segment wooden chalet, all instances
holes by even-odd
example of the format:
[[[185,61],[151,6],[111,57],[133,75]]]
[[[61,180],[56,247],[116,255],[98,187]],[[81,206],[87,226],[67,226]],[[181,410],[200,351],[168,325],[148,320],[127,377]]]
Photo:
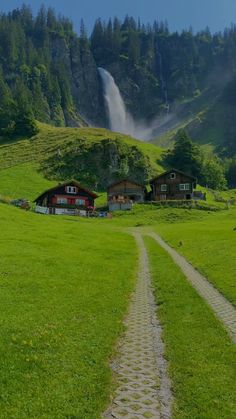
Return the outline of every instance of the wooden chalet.
[[[192,176],[178,170],[172,169],[156,177],[150,181],[151,190],[151,200],[155,201],[174,200],[189,200],[193,199],[194,195],[194,188],[196,188],[197,180],[196,178]]]
[[[38,197],[35,199],[36,207],[36,212],[47,214],[56,214],[79,215],[86,215],[87,211],[93,211],[94,207],[94,200],[98,197],[95,193],[90,191],[85,188],[77,181],[72,180],[65,183],[56,186],[44,192]]]
[[[144,202],[146,190],[145,186],[129,179],[123,179],[112,184],[108,186],[107,191],[107,200],[109,207],[109,211],[131,209],[134,202]]]

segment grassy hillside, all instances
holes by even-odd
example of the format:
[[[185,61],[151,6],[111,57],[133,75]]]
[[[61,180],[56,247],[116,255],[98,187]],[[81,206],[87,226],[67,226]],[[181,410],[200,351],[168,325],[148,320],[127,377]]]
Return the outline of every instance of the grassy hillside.
[[[48,189],[56,184],[56,182],[45,179],[42,174],[38,170],[38,166],[34,163],[26,163],[0,170],[0,195],[5,197],[16,198],[26,198],[32,201],[44,190]]]
[[[0,205],[0,227],[1,231],[0,244],[1,261],[0,276],[1,291],[0,296],[1,318],[0,367],[1,371],[0,380],[1,395],[0,402],[1,419],[44,418],[72,418],[96,419],[109,401],[109,394],[111,383],[111,374],[108,363],[114,343],[122,329],[121,321],[127,306],[128,296],[133,288],[137,262],[137,253],[131,236],[117,231],[112,235],[108,224],[93,219],[92,222],[63,217],[46,217],[23,211],[4,205]]]
[[[163,150],[150,144],[144,143],[127,136],[103,129],[95,128],[56,128],[51,126],[40,124],[40,133],[31,139],[23,139],[16,141],[0,143],[0,195],[15,196],[24,196],[31,199],[41,191],[59,180],[69,179],[73,177],[92,187],[96,186],[105,189],[106,184],[118,177],[129,176],[141,181],[146,179],[154,174],[163,170],[160,164],[160,158]],[[103,183],[99,185],[99,178],[103,179]]]

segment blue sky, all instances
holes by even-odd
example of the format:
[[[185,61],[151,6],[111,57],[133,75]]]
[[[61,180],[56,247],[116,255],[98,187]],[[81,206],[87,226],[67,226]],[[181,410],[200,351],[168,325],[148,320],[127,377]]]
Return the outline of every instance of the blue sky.
[[[171,30],[179,30],[187,28],[191,25],[195,31],[203,29],[208,25],[213,32],[221,30],[232,23],[236,23],[236,0],[25,0],[25,3],[30,5],[35,13],[42,3],[48,6],[52,6],[59,12],[72,19],[77,31],[79,28],[79,23],[82,17],[89,32],[90,31],[96,18],[100,17],[104,19],[115,16],[122,18],[127,14],[134,16],[136,18],[140,17],[142,22],[152,22],[156,17],[160,20],[167,20]],[[0,11],[9,11],[22,5],[23,0],[0,0]]]

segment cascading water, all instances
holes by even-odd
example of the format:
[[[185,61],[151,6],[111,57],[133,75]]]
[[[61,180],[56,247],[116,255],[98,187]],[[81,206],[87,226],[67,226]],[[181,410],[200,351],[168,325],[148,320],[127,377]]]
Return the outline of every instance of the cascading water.
[[[174,121],[174,116],[169,114],[169,106],[166,86],[162,70],[162,58],[159,54],[160,59],[161,77],[162,88],[165,94],[166,112],[165,116],[161,115],[158,116],[148,123],[142,120],[134,120],[134,119],[127,110],[123,99],[112,75],[106,70],[100,67],[98,69],[100,75],[103,83],[104,96],[108,110],[110,130],[119,132],[133,136],[135,138],[142,140],[149,140],[162,134],[170,129],[172,125],[171,124],[172,118]]]
[[[134,119],[127,110],[123,99],[112,75],[106,70],[100,67],[99,66],[98,70],[102,80],[104,89],[104,95],[108,111],[110,128],[113,131],[115,131],[130,135],[138,139],[147,140],[152,138],[153,126],[148,127],[143,123],[139,121],[135,121]]]
[[[125,104],[121,96],[119,89],[110,73],[104,69],[100,67],[98,70],[102,79],[104,88],[104,95],[109,115],[110,130],[114,131],[118,131],[124,133],[133,135],[135,131],[135,128],[133,119],[126,109]]]
[[[163,72],[163,68],[162,55],[160,51],[159,50],[158,43],[156,43],[156,49],[157,55],[159,58],[159,69],[160,75],[161,87],[164,95],[166,110],[166,114],[168,118],[170,106],[169,105],[168,97],[167,86],[166,82],[164,78]]]

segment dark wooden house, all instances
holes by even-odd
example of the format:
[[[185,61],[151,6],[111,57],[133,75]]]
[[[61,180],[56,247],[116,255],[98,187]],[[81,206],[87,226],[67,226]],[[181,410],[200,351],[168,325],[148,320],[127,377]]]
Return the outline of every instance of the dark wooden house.
[[[144,202],[145,197],[146,187],[138,183],[128,179],[123,179],[112,184],[108,186],[107,191],[107,199],[110,211],[117,210],[129,209],[132,208],[133,203],[138,202]]]
[[[92,211],[94,208],[94,200],[98,197],[95,193],[90,191],[82,186],[79,182],[73,180],[68,182],[58,185],[44,192],[34,201],[36,204],[36,212],[52,214],[66,214],[75,215],[81,213],[82,214],[86,214],[86,211]]]
[[[197,179],[194,177],[178,170],[172,169],[156,177],[150,181],[151,190],[151,200],[155,201],[174,200],[191,200],[193,197],[193,192],[196,187]]]

